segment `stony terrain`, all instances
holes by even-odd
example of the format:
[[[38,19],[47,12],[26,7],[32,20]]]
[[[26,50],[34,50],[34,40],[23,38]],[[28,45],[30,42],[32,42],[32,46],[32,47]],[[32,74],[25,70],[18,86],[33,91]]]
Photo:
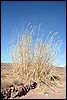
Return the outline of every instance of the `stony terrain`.
[[[47,92],[46,90],[44,95],[42,92],[43,91],[40,91],[36,88],[31,90],[24,96],[14,98],[14,99],[18,98],[16,99],[66,99],[66,68],[64,67],[65,68],[60,67],[58,68],[56,68],[56,73],[60,75],[61,75],[62,82],[62,86],[60,87],[58,87],[57,91],[52,91],[50,88]],[[9,85],[11,82],[12,81],[9,75],[10,71],[10,64],[1,63],[1,87],[5,87],[10,86]],[[7,82],[7,86],[6,85]],[[4,85],[4,83],[5,83],[5,84]],[[10,99],[11,99],[11,98],[10,97]]]

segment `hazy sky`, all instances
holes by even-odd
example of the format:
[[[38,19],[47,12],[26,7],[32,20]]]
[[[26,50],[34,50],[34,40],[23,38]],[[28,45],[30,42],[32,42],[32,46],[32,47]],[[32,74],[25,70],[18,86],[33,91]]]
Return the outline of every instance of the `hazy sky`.
[[[28,23],[32,23],[30,24],[35,26],[37,25],[38,27],[41,22],[41,25],[40,34],[44,33],[44,36],[48,36],[46,35],[51,31],[53,32],[51,33],[58,32],[61,38],[62,40],[63,38],[63,42],[61,46],[61,55],[65,57],[63,58],[65,59],[61,60],[61,66],[64,66],[66,63],[66,2],[64,1],[2,1],[1,4],[1,62],[9,62],[9,42],[10,42],[12,38],[12,34],[13,30],[15,30],[16,27],[19,31],[21,28],[25,28],[28,24]]]

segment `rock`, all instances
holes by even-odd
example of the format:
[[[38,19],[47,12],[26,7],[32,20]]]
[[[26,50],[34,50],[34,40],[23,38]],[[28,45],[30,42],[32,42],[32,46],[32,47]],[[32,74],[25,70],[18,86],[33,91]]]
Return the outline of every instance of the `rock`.
[[[30,85],[25,85],[25,87],[28,93],[30,90]]]
[[[35,81],[31,80],[30,83],[30,88],[32,89],[36,88],[37,84]]]
[[[19,85],[15,85],[11,84],[8,89],[4,90],[1,91],[1,97],[2,99],[15,98],[18,96],[19,97],[23,95],[26,95],[27,93],[28,92],[32,89],[36,88],[37,84],[37,83],[31,80],[30,83],[30,84],[24,86],[24,84],[23,83]]]

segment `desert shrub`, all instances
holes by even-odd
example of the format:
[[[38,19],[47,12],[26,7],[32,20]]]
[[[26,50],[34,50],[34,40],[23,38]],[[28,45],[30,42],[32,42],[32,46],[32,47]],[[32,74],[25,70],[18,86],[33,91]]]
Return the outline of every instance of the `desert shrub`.
[[[20,77],[18,78],[22,78],[23,83],[25,83],[32,79],[37,81],[38,83],[38,87],[43,87],[44,90],[44,85],[46,85],[51,88],[53,89],[53,85],[54,85],[50,79],[51,78],[53,77],[53,80],[54,79],[56,83],[57,83],[54,77],[53,76],[54,74],[55,67],[59,65],[60,51],[60,46],[62,42],[62,40],[58,37],[56,40],[55,37],[57,37],[58,32],[55,32],[53,35],[50,31],[47,36],[47,37],[44,42],[43,39],[43,33],[41,38],[40,36],[39,38],[39,34],[35,40],[33,37],[36,32],[34,32],[35,26],[31,26],[29,24],[23,32],[22,30],[20,35],[20,33],[16,35],[18,36],[16,40],[13,39],[13,40],[10,44],[9,48],[10,52],[10,56],[12,69],[12,73],[13,77],[18,76]]]
[[[14,80],[14,82],[13,83],[18,85],[19,83],[19,81],[18,80]]]
[[[9,71],[7,70],[2,70],[1,73],[1,78],[4,78],[9,75]]]

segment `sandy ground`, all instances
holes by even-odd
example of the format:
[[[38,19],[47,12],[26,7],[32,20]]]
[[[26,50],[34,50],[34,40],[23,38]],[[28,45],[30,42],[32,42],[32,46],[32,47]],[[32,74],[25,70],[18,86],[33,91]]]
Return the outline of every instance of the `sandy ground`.
[[[27,94],[28,95],[22,96],[18,98],[17,99],[66,99],[66,68],[65,67],[63,68],[62,67],[56,68],[56,72],[57,74],[61,75],[61,78],[62,78],[62,87],[59,87],[57,88],[57,91],[52,91],[51,89],[49,90],[47,92],[45,91],[45,94],[42,93],[42,91],[39,91],[37,88],[29,91]],[[6,70],[9,71],[9,68],[10,67],[9,64],[7,65],[6,64],[1,64],[1,71],[5,70],[4,71]],[[4,79],[4,76],[1,76],[1,80],[3,80]],[[6,76],[8,76],[9,73]],[[16,99],[16,98],[15,99]]]

